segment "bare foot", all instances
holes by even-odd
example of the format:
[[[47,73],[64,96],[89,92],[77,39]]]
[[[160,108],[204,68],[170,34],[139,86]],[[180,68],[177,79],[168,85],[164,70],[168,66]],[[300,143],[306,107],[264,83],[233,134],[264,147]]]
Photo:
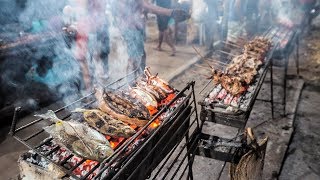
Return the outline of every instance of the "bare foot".
[[[162,51],[162,48],[160,47],[155,47],[157,48],[153,48],[158,51]]]
[[[175,56],[176,52],[175,48],[170,55],[171,56]]]

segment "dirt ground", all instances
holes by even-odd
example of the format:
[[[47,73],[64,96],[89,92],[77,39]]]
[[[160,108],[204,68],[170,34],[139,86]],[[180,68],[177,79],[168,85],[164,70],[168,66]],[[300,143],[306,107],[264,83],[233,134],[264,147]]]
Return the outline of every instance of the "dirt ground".
[[[301,74],[306,83],[302,93],[298,107],[296,119],[294,123],[295,131],[291,143],[289,147],[280,178],[285,180],[294,179],[320,179],[320,135],[319,131],[320,125],[320,117],[319,119],[320,111],[320,50],[320,17],[314,20],[313,24],[310,29],[310,32],[305,35],[302,40],[301,45],[300,57],[302,57]]]

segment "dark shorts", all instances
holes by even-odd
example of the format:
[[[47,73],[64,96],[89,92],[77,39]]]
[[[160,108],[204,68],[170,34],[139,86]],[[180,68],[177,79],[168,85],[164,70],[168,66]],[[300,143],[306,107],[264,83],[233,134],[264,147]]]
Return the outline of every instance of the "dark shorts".
[[[168,26],[168,22],[170,18],[170,17],[167,16],[157,15],[157,18],[158,30],[162,32],[166,30]]]

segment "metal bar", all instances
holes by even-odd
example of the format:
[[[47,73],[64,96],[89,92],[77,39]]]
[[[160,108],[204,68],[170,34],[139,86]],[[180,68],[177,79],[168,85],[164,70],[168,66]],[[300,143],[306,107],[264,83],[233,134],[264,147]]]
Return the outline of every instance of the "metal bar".
[[[270,94],[271,98],[270,96],[271,100],[271,105],[272,119],[274,119],[274,107],[273,92],[273,60],[271,57],[270,68],[270,86],[271,96]]]
[[[188,175],[190,179],[191,180],[193,180],[193,173],[192,166],[191,162],[190,164],[188,163],[188,165],[186,167],[188,166],[189,168]],[[188,141],[189,143],[189,132],[188,130],[185,136],[186,143],[189,144]],[[188,154],[188,162],[189,162],[191,161],[191,157],[189,153]],[[188,152],[191,147],[188,145],[187,146],[187,150]],[[198,127],[196,128],[199,128],[199,124],[198,122],[197,124]],[[185,171],[184,169],[182,175],[183,175]],[[196,117],[197,123],[198,121],[198,117],[197,119]]]
[[[200,94],[204,91],[213,80],[214,79],[210,79],[206,85],[204,87],[199,93]]]
[[[59,165],[63,165],[62,166],[70,159],[75,155],[71,154],[69,156],[62,160],[59,164]]]
[[[188,153],[191,149],[187,150],[186,154],[187,152],[187,154],[192,154],[192,157],[190,159],[182,172],[181,176],[178,178],[181,179],[185,172],[188,166],[192,168],[194,158],[196,154],[195,152],[197,149],[198,148],[194,148],[194,151],[192,153]],[[191,142],[187,142],[185,143],[189,143]],[[192,174],[192,178],[193,180],[193,176]],[[198,139],[197,137],[196,139]],[[197,142],[196,140],[195,142]]]
[[[49,142],[54,138],[49,138],[43,141],[43,142],[36,146],[36,147],[30,149],[36,149]]]
[[[45,156],[48,156],[60,149],[60,148],[57,144],[57,146],[53,148],[53,149],[46,153],[45,152]]]
[[[199,128],[199,117],[197,109],[196,97],[195,96],[194,83],[191,88],[192,88],[193,99],[195,111],[197,123],[197,128]]]
[[[83,163],[87,160],[83,159],[81,161],[74,166],[69,170],[68,169],[68,174],[72,174],[73,171]]]
[[[181,155],[183,150],[184,150],[184,147],[185,149],[188,143],[186,143],[181,149],[178,153],[178,154],[169,167],[168,170],[162,178],[163,179],[165,179],[167,176],[169,172],[177,161],[180,156]],[[197,131],[193,131],[195,132],[191,135],[192,138],[194,134],[198,132]],[[198,142],[196,141],[194,141],[192,145],[191,144],[191,148],[193,144],[194,145],[195,142]]]
[[[91,175],[100,165],[100,163],[99,163],[93,167],[86,175],[80,178],[82,180],[84,180],[88,178],[90,174]]]
[[[300,45],[299,40],[300,42],[299,38],[299,34],[297,33],[296,37],[297,35],[296,39],[297,37],[296,44],[296,59],[295,57],[296,60],[296,64],[297,74],[299,77],[299,43]]]
[[[161,165],[159,169],[156,173],[153,178],[153,180],[155,180],[155,179],[159,174],[170,158],[177,148],[178,146],[179,148],[179,143],[177,143],[171,151],[167,156],[167,157],[164,161],[162,165]]]
[[[185,159],[187,158],[188,154],[190,154],[190,153],[192,149],[192,147],[194,147],[197,143],[196,142],[198,141],[194,141],[191,146],[189,150],[187,152],[183,158],[180,162],[180,163],[177,168],[173,175],[172,176],[171,180],[172,180],[176,177],[175,176],[182,165]],[[196,150],[196,149],[195,147],[193,151],[193,155],[194,153]],[[185,144],[190,144],[188,143],[187,143]],[[181,155],[180,153],[179,157]]]
[[[104,160],[101,164],[101,165],[105,165],[103,164],[107,163],[99,172],[94,178],[95,179],[99,178],[106,169],[118,158],[120,154],[122,154],[133,141],[139,136],[141,135],[144,130],[148,128],[150,124],[156,120],[161,114],[167,110],[170,106],[174,102],[179,98],[182,97],[184,92],[188,89],[189,89],[192,84],[194,85],[195,82],[193,81],[191,82],[189,82],[185,88],[177,94],[175,98],[174,98],[163,108],[142,128],[133,136],[127,140],[127,142],[122,145],[109,157]],[[163,125],[164,123],[158,127],[156,131],[160,131],[159,130]]]
[[[17,120],[18,116],[17,118],[19,112],[21,109],[21,107],[15,107],[13,118],[11,127],[10,128],[9,135],[13,136],[14,135],[16,131],[16,126]]]
[[[132,174],[136,173],[137,169],[139,169],[141,165],[143,165],[150,155],[152,155],[155,150],[156,150],[155,147],[157,147],[161,141],[163,141],[165,137],[165,135],[163,135],[149,152],[149,154],[145,156],[144,160],[143,160]],[[175,132],[172,136],[173,137],[179,132],[180,129],[184,127],[184,124],[187,124],[185,123],[190,121],[186,121],[186,119],[190,118],[191,114],[197,110],[193,109],[189,115],[185,118],[185,120],[176,131]],[[146,145],[152,138],[152,137],[156,135],[156,132],[154,132],[150,138],[146,141],[144,143],[135,154],[137,154],[141,152]],[[177,120],[181,118],[188,110],[188,108],[185,108],[179,115],[176,119]],[[175,121],[170,127],[167,131],[170,132],[177,123],[177,121]],[[171,141],[172,143],[173,138],[172,138],[170,139],[169,139],[167,144],[163,149],[161,152],[163,152],[168,146]],[[116,176],[115,175],[114,179],[117,179],[118,175],[122,173],[120,172],[123,170],[120,170]],[[129,163],[135,158],[131,158],[128,162]],[[130,175],[128,179],[132,178],[131,177]],[[124,166],[123,168],[124,170],[126,166]],[[160,128],[156,129],[159,130]],[[191,105],[187,106],[190,107],[190,106]],[[188,127],[191,128],[191,126]],[[148,171],[150,169],[149,167]],[[192,102],[191,103],[192,105]]]
[[[284,114],[282,115],[286,116],[286,100],[287,84],[287,79],[288,63],[288,57],[286,57],[285,60],[285,66],[284,73],[284,77],[283,84],[284,82],[283,89],[283,94],[284,92],[283,99],[283,112]]]
[[[45,129],[42,129],[37,132],[23,139],[23,141],[27,141],[36,136],[45,131],[43,130]]]

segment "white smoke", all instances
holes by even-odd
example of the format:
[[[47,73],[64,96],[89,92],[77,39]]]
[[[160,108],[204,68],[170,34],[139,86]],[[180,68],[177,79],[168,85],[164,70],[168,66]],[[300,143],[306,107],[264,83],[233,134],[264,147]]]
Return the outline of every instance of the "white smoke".
[[[192,11],[191,18],[192,18],[194,22],[203,22],[207,16],[205,15],[208,13],[208,9],[207,4],[203,1],[205,0],[196,0],[198,1],[194,1],[192,5]]]

